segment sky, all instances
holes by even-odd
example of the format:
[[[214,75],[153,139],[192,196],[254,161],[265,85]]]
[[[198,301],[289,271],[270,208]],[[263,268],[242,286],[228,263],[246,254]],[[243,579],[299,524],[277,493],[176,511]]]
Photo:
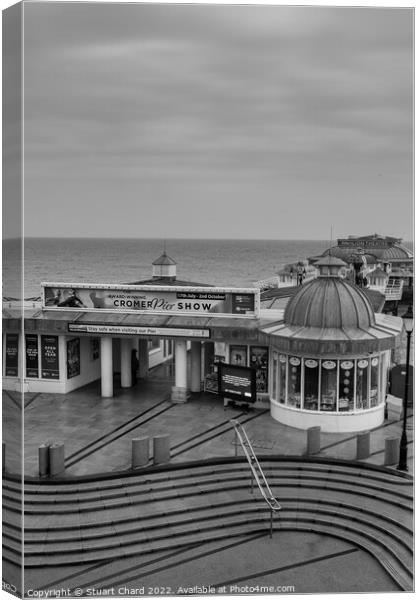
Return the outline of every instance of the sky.
[[[24,190],[25,232],[26,236],[204,238],[329,239],[332,227],[334,237],[380,233],[413,240],[413,12],[409,9],[331,7],[140,5],[132,4],[40,3],[32,1],[24,4]]]

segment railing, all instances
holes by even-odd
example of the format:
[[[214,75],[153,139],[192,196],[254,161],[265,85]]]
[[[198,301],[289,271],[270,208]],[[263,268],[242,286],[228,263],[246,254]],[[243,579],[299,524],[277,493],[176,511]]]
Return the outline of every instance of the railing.
[[[272,537],[273,523],[273,513],[281,510],[281,506],[274,496],[271,490],[260,465],[252,447],[251,443],[242,425],[237,420],[230,420],[235,431],[235,455],[237,455],[237,446],[236,439],[239,440],[252,472],[253,478],[251,478],[251,492],[253,489],[253,480],[255,479],[261,494],[270,509],[270,537]]]

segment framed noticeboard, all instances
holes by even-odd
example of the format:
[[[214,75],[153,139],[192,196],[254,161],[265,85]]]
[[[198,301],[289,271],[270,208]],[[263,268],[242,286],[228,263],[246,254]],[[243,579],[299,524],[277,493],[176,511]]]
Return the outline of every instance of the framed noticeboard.
[[[74,377],[80,375],[80,338],[75,338],[67,341],[67,378],[69,379]]]
[[[218,363],[218,388],[220,396],[232,399],[241,402],[247,402],[252,403],[256,401],[256,373],[254,369],[247,367],[224,363]]]
[[[19,336],[18,334],[13,334],[10,333],[6,334],[5,363],[5,376],[18,377]]]
[[[34,334],[26,334],[25,337],[25,348],[26,370],[26,378],[39,378],[39,362],[38,339],[38,335]]]
[[[45,379],[59,379],[59,353],[58,336],[41,335],[41,376]]]

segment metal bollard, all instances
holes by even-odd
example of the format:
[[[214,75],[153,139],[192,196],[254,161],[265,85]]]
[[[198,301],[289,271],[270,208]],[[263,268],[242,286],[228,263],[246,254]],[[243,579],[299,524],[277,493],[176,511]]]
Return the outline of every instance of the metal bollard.
[[[53,477],[61,474],[65,471],[64,458],[64,444],[55,443],[49,446],[49,473],[51,477]]]
[[[153,437],[153,461],[155,465],[163,463],[166,463],[170,461],[170,435],[161,435]]]
[[[132,439],[132,469],[145,466],[148,464],[149,458],[149,437],[145,437],[139,438]]]
[[[400,439],[395,437],[389,437],[385,439],[385,448],[384,461],[384,465],[392,465],[398,463],[399,459],[399,449]]]
[[[370,432],[364,432],[357,435],[357,448],[356,459],[358,460],[368,458],[370,454]]]
[[[49,475],[49,449],[50,443],[45,443],[38,447],[39,476],[42,477]]]
[[[314,426],[307,429],[307,455],[319,453],[320,449],[320,438],[321,430],[320,426]]]
[[[6,464],[6,446],[5,442],[2,442],[2,473],[4,473],[6,469],[5,470]]]

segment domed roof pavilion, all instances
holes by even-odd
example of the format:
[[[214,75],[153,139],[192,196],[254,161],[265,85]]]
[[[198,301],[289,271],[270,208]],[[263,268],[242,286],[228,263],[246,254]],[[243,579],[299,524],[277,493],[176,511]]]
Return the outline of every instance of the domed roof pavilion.
[[[355,352],[369,352],[389,349],[395,347],[395,337],[401,328],[401,320],[374,313],[370,300],[362,290],[339,276],[339,272],[346,264],[340,259],[329,255],[317,261],[316,265],[320,270],[319,277],[301,286],[296,293],[289,301],[285,310],[283,323],[274,331],[269,333],[276,336],[276,346],[284,350],[293,351],[309,347],[316,352],[350,353]]]
[[[272,416],[281,423],[301,429],[316,426],[327,432],[351,432],[371,429],[383,423],[387,376],[391,351],[395,346],[402,327],[401,318],[375,313],[368,297],[362,290],[338,275],[345,263],[337,257],[327,255],[315,264],[321,272],[318,278],[302,285],[290,300],[285,310],[283,320],[262,328],[267,335],[272,350],[271,357],[272,384],[270,402]]]

